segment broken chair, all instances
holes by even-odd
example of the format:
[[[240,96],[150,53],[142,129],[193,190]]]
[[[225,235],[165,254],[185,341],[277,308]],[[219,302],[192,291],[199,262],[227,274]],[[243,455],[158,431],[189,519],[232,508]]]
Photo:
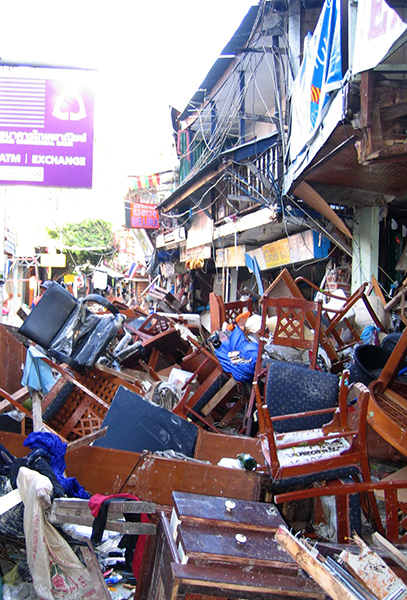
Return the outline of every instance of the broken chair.
[[[357,482],[370,483],[371,479],[366,446],[366,427],[369,392],[362,392],[359,399],[359,416],[356,428],[352,429],[348,426],[347,403],[347,386],[344,380],[339,395],[339,405],[336,409],[328,408],[324,412],[333,414],[332,420],[319,428],[299,431],[287,431],[277,435],[273,423],[300,417],[304,418],[322,414],[323,410],[313,411],[303,411],[299,414],[290,414],[271,417],[270,412],[261,395],[258,382],[254,381],[253,386],[255,390],[257,411],[259,426],[259,436],[275,494],[294,489],[304,489],[317,482],[352,478]],[[368,491],[361,499],[362,508],[376,530],[383,534],[383,529],[375,497],[372,491]],[[344,505],[337,502],[338,528],[348,522],[348,515],[344,513]],[[349,525],[342,532],[341,538],[349,534]]]
[[[223,370],[217,358],[203,346],[194,341],[192,337],[188,339],[195,347],[195,351],[185,356],[180,366],[183,370],[191,372],[191,375],[182,388],[183,395],[180,401],[174,408],[172,412],[185,418],[192,418],[203,426],[207,427],[213,431],[219,432],[213,425],[214,420],[212,414],[221,405],[231,400],[237,391],[238,382],[230,375]],[[193,387],[195,381],[198,385],[194,391]]]
[[[20,328],[19,333],[40,346],[59,362],[68,364],[77,371],[82,373],[92,368],[114,339],[121,328],[125,318],[107,299],[96,294],[87,295],[81,302],[57,283],[53,282],[49,287]],[[108,311],[108,314],[98,314],[89,308],[90,304],[101,306]]]
[[[253,305],[251,297],[243,301],[237,301],[224,303],[224,302],[221,296],[211,292],[209,296],[210,316],[210,324],[211,333],[213,333],[220,330],[225,322],[230,325],[236,325],[236,319],[245,312],[252,314],[253,310]]]
[[[334,308],[329,306],[329,302],[323,306],[323,317],[326,322],[324,327],[326,336],[331,336],[335,341],[337,351],[343,350],[360,342],[360,336],[348,316],[349,312],[359,300],[362,301],[373,322],[381,331],[386,332],[372,307],[366,294],[367,282],[363,283],[350,297],[345,298],[323,290],[304,277],[298,277],[294,280],[296,284],[303,283],[322,294],[328,299],[343,301],[341,308]],[[348,341],[343,341],[339,327],[340,324],[344,324],[350,333],[351,337]]]

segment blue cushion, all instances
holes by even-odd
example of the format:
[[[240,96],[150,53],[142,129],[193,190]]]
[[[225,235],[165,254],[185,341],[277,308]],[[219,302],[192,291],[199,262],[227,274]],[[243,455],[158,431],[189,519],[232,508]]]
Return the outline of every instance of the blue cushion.
[[[308,369],[295,364],[283,361],[274,361],[268,365],[264,393],[264,400],[268,407],[271,417],[276,416],[295,413],[335,407],[338,403],[338,376],[334,374]],[[324,424],[330,421],[332,417],[332,412],[327,414],[310,416],[273,422],[274,430],[279,433],[319,428]]]

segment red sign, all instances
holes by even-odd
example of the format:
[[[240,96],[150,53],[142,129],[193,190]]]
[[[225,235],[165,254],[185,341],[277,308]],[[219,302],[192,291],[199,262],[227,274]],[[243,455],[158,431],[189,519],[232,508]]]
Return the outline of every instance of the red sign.
[[[131,227],[134,228],[155,229],[159,229],[159,216],[157,211],[154,205],[138,203],[130,203],[131,213]]]

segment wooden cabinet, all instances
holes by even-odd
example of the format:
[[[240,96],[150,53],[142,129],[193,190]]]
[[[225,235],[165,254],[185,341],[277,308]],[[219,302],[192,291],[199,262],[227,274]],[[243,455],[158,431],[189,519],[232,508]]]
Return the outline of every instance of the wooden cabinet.
[[[208,600],[212,598],[282,600],[288,595],[294,598],[324,599],[324,594],[319,586],[299,569],[297,564],[274,540],[275,530],[285,522],[274,505],[248,501],[173,492],[173,514],[161,512],[157,526],[157,536],[149,538],[149,544],[144,557],[135,600]]]

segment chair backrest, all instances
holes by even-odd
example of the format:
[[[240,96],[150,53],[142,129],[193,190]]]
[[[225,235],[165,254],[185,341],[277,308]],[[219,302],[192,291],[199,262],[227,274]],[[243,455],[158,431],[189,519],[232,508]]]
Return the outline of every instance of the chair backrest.
[[[46,350],[50,348],[54,339],[65,324],[68,318],[79,304],[78,300],[58,283],[53,282],[48,288],[30,314],[19,329],[19,333],[23,335]]]
[[[290,362],[272,361],[267,368],[264,390],[264,402],[268,407],[271,417],[279,416],[294,413],[304,413],[304,416],[288,420],[275,421],[273,425],[277,433],[322,427],[332,416],[328,413],[320,414],[312,412],[337,406],[339,379],[335,374],[308,369]]]
[[[346,402],[342,402],[334,413],[331,408],[325,411],[334,414],[333,427],[328,424],[324,427],[322,432],[302,431],[290,436],[286,433],[282,434],[276,434],[274,427],[275,418],[271,418],[268,408],[263,402],[256,383],[256,392],[260,434],[262,445],[273,479],[281,479],[304,476],[308,474],[317,476],[319,472],[355,465],[360,465],[364,481],[370,481],[370,474],[366,450],[366,424],[369,395],[368,391],[362,392],[358,401],[359,411],[357,426],[351,430],[348,426],[346,416],[339,413],[346,411]],[[280,460],[279,452],[294,449],[292,462],[283,464]],[[321,449],[326,442],[330,442],[331,446],[327,445],[327,453],[321,452],[316,455],[313,451],[313,447]],[[291,420],[292,415],[286,414],[283,419]],[[299,456],[301,450],[304,451],[305,459]],[[332,444],[335,440],[336,448]]]
[[[80,301],[54,281],[19,329],[19,333],[38,344],[59,361],[68,363],[77,370],[91,369],[95,363],[115,336],[125,320],[125,316],[105,298],[96,294],[90,294]],[[109,311],[108,314],[96,314],[87,308],[87,303],[97,303]]]
[[[237,301],[224,303],[222,297],[211,291],[209,299],[210,303],[210,311],[211,333],[219,330],[225,322],[229,324],[235,324],[238,316],[245,312],[253,313],[253,303],[251,298],[244,300],[239,300]]]
[[[311,368],[316,369],[321,321],[322,301],[314,302],[299,298],[294,298],[282,297],[278,298],[264,297],[262,308],[262,321],[260,335],[262,339],[268,332],[268,321],[274,311],[276,318],[275,327],[272,334],[273,344],[303,349],[308,349],[312,351],[311,364]],[[315,316],[315,323],[311,326],[308,315],[311,311]],[[308,324],[308,330],[305,328]]]

